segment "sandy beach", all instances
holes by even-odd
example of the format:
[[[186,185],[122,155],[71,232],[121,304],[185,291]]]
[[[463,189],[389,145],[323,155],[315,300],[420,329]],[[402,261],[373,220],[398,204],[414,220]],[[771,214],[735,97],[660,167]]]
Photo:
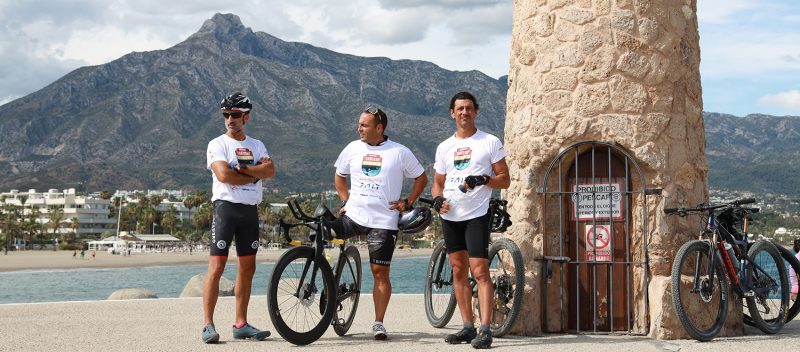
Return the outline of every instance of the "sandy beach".
[[[131,256],[113,255],[109,253],[98,251],[93,260],[91,251],[86,251],[84,259],[80,259],[80,250],[77,256],[73,259],[73,251],[50,251],[30,250],[28,251],[11,251],[6,255],[0,254],[0,272],[24,270],[49,269],[109,268],[114,267],[135,267],[165,265],[203,264],[208,262],[208,252],[195,252],[191,254],[187,252],[150,253],[135,253]],[[413,256],[429,257],[432,249],[395,249],[394,258]],[[257,253],[257,262],[275,262],[285,250],[262,250]],[[362,258],[369,258],[366,249],[360,249]],[[329,251],[334,256],[338,253],[338,249]],[[229,259],[229,263],[237,258],[233,255]]]

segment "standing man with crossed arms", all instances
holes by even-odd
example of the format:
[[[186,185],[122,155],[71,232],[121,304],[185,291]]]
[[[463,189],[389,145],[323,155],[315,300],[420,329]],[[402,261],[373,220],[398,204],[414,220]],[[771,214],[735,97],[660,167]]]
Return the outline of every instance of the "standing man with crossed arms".
[[[259,247],[258,206],[262,199],[262,179],[272,178],[276,171],[263,142],[245,135],[244,126],[249,120],[252,105],[247,97],[238,92],[223,99],[220,106],[226,129],[226,133],[209,142],[207,150],[207,166],[212,172],[212,200],[214,213],[211,231],[210,259],[203,292],[204,315],[204,326],[201,337],[203,342],[208,343],[218,342],[220,336],[215,329],[213,317],[219,293],[219,281],[224,271],[231,243],[235,239],[238,258],[237,273],[235,285],[235,323],[232,329],[234,339],[249,339],[264,340],[270,335],[270,331],[262,331],[250,325],[247,321],[247,314],[253,279],[256,268],[256,254]]]
[[[474,348],[491,348],[492,339],[489,327],[492,316],[493,287],[489,274],[488,254],[490,217],[488,211],[492,190],[509,188],[510,179],[505,159],[506,153],[501,142],[497,137],[477,129],[475,121],[480,109],[476,98],[468,92],[459,92],[453,96],[450,102],[450,113],[456,124],[456,133],[437,147],[434,166],[435,174],[431,192],[434,199],[434,209],[441,214],[445,243],[453,273],[454,291],[463,323],[463,329],[457,333],[447,335],[445,341],[450,344],[471,343]],[[472,309],[472,290],[468,281],[469,269],[477,283],[481,325],[475,330]],[[460,193],[458,202],[454,204],[448,201],[455,193]],[[459,187],[466,190],[464,195]]]

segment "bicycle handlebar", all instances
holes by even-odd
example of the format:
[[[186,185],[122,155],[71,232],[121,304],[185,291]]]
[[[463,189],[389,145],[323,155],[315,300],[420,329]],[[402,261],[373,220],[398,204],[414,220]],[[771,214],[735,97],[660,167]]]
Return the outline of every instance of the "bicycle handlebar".
[[[670,214],[677,213],[681,216],[688,214],[686,213],[703,212],[710,211],[726,207],[739,207],[742,205],[755,203],[757,199],[753,198],[745,198],[743,199],[735,200],[724,204],[712,205],[704,205],[702,204],[692,208],[681,207],[677,208],[665,208],[664,211],[665,214]]]

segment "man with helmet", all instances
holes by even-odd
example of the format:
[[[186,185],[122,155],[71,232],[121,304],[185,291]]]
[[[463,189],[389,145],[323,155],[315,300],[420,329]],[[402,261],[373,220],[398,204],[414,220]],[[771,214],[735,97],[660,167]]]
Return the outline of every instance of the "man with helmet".
[[[275,170],[266,148],[262,142],[246,135],[244,129],[245,125],[249,120],[252,105],[247,97],[238,92],[224,98],[220,105],[226,130],[224,134],[210,141],[207,150],[207,168],[212,171],[212,186],[213,220],[211,230],[211,243],[209,264],[204,286],[203,302],[204,306],[204,326],[201,337],[205,343],[218,342],[219,336],[214,325],[213,316],[219,292],[219,281],[224,271],[231,243],[235,240],[238,259],[235,287],[235,323],[232,329],[234,338],[263,340],[270,335],[270,331],[262,331],[247,323],[247,313],[253,278],[256,267],[256,255],[259,245],[258,213],[257,206],[262,200],[262,180],[274,177]]]
[[[457,333],[447,335],[445,341],[452,344],[471,343],[474,348],[491,348],[492,338],[489,327],[492,317],[493,286],[489,275],[488,258],[490,216],[488,212],[492,189],[509,188],[510,180],[502,143],[497,137],[477,129],[475,121],[480,109],[476,98],[469,92],[459,92],[453,96],[450,102],[450,113],[456,124],[456,133],[437,146],[434,165],[435,173],[431,191],[434,198],[434,209],[441,214],[445,243],[452,268],[454,291],[463,323],[463,329]],[[477,284],[481,323],[480,328],[475,330],[472,309],[472,290],[467,279],[470,269]]]
[[[368,107],[360,113],[357,129],[361,139],[349,143],[340,154],[335,163],[336,170],[334,178],[335,186],[342,203],[340,214],[344,214],[330,225],[339,238],[346,238],[356,235],[367,235],[371,271],[374,277],[373,300],[375,308],[375,321],[372,327],[373,335],[376,340],[386,340],[387,334],[383,322],[391,294],[392,287],[389,279],[390,265],[398,232],[398,219],[400,212],[411,209],[413,204],[423,191],[427,183],[427,177],[424,169],[417,159],[408,148],[389,139],[384,133],[389,120],[383,110],[373,107]],[[401,198],[401,194],[404,178],[413,178],[414,182],[407,198]],[[348,191],[348,175],[350,179],[350,187]]]

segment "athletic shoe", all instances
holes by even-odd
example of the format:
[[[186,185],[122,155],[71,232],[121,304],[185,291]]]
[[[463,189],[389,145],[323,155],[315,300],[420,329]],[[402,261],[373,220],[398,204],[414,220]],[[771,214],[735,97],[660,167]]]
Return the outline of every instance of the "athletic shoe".
[[[202,337],[202,341],[205,343],[213,343],[218,341],[220,336],[219,335],[216,331],[213,323],[208,323],[203,329],[201,337]]]
[[[233,337],[236,339],[253,339],[261,341],[265,339],[270,336],[270,332],[260,330],[252,326],[248,322],[241,328],[237,328],[234,326],[232,330],[233,332]]]
[[[490,331],[486,330],[481,330],[477,336],[473,339],[471,343],[473,348],[480,349],[486,349],[490,348],[493,340],[492,336]]]
[[[471,329],[467,328],[461,328],[463,329],[453,334],[450,334],[445,337],[445,342],[451,344],[470,343],[477,335],[477,330],[474,328]]]
[[[385,328],[384,325],[375,323],[372,327],[373,334],[375,340],[386,340],[388,336]]]

